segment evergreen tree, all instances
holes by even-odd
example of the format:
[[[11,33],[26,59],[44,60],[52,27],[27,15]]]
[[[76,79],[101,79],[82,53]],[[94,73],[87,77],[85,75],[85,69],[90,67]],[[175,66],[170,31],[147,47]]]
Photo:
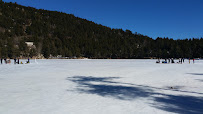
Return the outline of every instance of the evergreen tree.
[[[34,8],[21,6],[15,3],[5,3],[1,0],[0,1],[0,52],[1,52],[0,56],[5,57],[9,57],[11,58],[21,56],[34,56],[38,54],[43,54],[47,59],[50,55],[54,56],[61,55],[67,57],[80,56],[92,58],[147,58],[152,57],[171,58],[188,57],[186,58],[199,57],[203,57],[203,39],[194,38],[194,39],[175,40],[167,38],[161,38],[153,39],[147,36],[137,33],[138,32],[132,33],[130,30],[114,29],[100,25],[88,20],[79,18],[71,14],[67,14],[60,12],[53,11],[49,11],[41,9],[39,10]],[[35,48],[28,48],[25,42],[34,42]]]

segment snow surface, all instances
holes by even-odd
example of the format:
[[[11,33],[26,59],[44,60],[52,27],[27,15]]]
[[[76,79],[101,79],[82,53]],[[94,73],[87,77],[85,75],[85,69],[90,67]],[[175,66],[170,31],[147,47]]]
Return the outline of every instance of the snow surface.
[[[91,60],[88,59],[84,60],[31,60],[31,64],[24,64],[14,65],[13,63],[0,65],[0,113],[3,114],[121,114],[150,113],[148,114],[156,113],[165,114],[169,113],[196,114],[203,114],[203,61],[199,60],[195,61],[195,64],[191,63],[189,64],[186,59],[184,64],[155,64],[156,60]]]

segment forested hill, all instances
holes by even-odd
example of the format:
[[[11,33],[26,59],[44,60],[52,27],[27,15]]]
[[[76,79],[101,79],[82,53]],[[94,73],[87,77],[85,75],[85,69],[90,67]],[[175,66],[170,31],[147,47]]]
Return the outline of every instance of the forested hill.
[[[21,56],[26,57],[31,56],[29,57],[35,56],[39,54],[43,54],[47,59],[50,55],[54,56],[61,55],[64,57],[71,57],[75,56],[77,57],[100,58],[136,58],[159,57],[165,58],[170,57],[176,58],[181,57],[203,57],[203,39],[194,39],[176,40],[165,38],[161,38],[153,39],[147,36],[141,34],[133,33],[130,30],[114,29],[100,25],[90,21],[76,17],[73,15],[60,12],[43,10],[39,10],[34,8],[21,6],[15,3],[6,3],[0,0],[0,57],[8,57],[12,58]],[[34,42],[35,47],[28,48],[25,42]]]

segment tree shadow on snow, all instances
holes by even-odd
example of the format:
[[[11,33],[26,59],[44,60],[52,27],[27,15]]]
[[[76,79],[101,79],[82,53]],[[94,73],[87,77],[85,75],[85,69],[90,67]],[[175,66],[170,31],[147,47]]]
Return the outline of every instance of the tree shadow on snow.
[[[117,99],[122,100],[133,100],[139,98],[149,98],[154,99],[154,103],[150,104],[150,106],[169,112],[184,114],[203,114],[203,97],[199,97],[182,95],[172,95],[160,93],[155,92],[154,89],[160,89],[162,88],[157,88],[148,86],[125,83],[113,81],[115,79],[120,79],[117,77],[103,77],[83,76],[73,76],[75,77],[67,78],[67,80],[77,83],[77,91],[80,92],[90,94],[95,94],[104,97],[108,97]]]
[[[153,107],[169,112],[177,113],[182,114],[203,114],[203,97],[188,96],[174,95],[165,95],[165,97],[156,97],[154,98],[156,102],[154,103],[156,104],[152,104]]]
[[[203,82],[203,79],[195,79],[201,82]]]
[[[118,82],[108,81],[114,79],[119,79],[116,77],[105,77],[99,78],[101,77],[94,77],[76,76],[72,78],[67,78],[70,80],[74,82],[78,83],[79,87],[80,86],[77,90],[77,91],[92,94],[96,94],[100,96],[107,97],[111,97],[122,100],[129,100],[134,99],[140,97],[149,97],[152,92],[153,91],[146,88],[136,87],[120,85],[117,84],[119,84]],[[93,84],[96,82],[97,82],[97,84]]]
[[[203,75],[203,73],[188,73],[186,74],[197,75]]]

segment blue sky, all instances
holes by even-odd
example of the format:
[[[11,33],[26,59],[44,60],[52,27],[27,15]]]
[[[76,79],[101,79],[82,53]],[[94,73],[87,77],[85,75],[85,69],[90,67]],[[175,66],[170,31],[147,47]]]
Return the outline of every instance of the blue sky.
[[[61,11],[69,14],[73,14],[78,17],[84,18],[88,20],[93,21],[99,24],[113,28],[122,28],[123,30],[128,29],[132,31],[133,33],[137,32],[148,36],[153,38],[162,37],[167,37],[176,39],[193,38],[193,37],[198,38],[203,37],[203,0],[2,0],[5,2],[16,2],[21,5],[34,7],[38,9],[43,9],[55,11]]]

